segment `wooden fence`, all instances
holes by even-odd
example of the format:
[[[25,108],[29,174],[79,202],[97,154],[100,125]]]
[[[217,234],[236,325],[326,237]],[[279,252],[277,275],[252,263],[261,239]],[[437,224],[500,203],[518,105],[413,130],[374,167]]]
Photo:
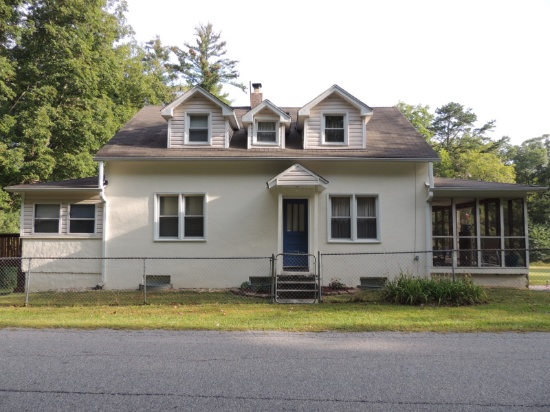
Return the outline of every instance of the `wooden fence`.
[[[22,243],[19,234],[0,234],[0,257],[21,257],[22,247]]]
[[[19,234],[0,234],[0,258],[9,258],[7,259],[2,259],[1,266],[12,266],[18,268],[17,281],[17,285],[14,292],[24,292],[25,276],[21,269],[22,243]]]

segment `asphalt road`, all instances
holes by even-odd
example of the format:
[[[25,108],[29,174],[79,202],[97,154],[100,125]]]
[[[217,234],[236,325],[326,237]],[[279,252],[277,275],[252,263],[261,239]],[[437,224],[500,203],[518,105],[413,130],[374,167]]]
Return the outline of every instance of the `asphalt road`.
[[[546,411],[550,411],[550,333],[521,334],[343,333],[216,332],[33,330],[0,330],[0,411],[255,411]]]

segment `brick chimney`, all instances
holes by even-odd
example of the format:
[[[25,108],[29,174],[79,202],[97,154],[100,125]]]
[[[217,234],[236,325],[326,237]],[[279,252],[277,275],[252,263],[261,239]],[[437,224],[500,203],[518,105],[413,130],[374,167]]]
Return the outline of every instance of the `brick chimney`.
[[[250,101],[251,107],[252,109],[259,105],[263,100],[263,95],[261,91],[262,84],[260,83],[253,83],[252,85],[253,91],[250,95]]]

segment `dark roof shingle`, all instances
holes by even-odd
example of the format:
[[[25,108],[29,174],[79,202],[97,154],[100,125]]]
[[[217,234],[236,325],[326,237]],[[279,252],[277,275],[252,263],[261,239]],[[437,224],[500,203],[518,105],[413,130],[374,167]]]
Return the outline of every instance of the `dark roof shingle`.
[[[286,138],[286,148],[246,149],[246,129],[241,129],[234,132],[229,149],[211,148],[167,148],[167,123],[160,114],[161,106],[146,106],[135,115],[94,157],[98,160],[107,160],[112,158],[161,159],[196,158],[298,158],[353,158],[376,159],[420,159],[428,161],[437,160],[438,156],[429,145],[396,107],[375,107],[373,116],[367,125],[367,149],[302,149],[302,133],[296,127],[298,107],[280,107],[283,111],[288,112],[292,118],[290,132]],[[247,107],[234,108],[240,123],[242,116],[251,108]]]

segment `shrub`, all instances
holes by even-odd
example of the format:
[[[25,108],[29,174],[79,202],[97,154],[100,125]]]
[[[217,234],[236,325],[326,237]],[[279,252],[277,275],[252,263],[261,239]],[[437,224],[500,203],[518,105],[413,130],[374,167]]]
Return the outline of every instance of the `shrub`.
[[[407,305],[422,305],[455,306],[470,305],[482,303],[486,301],[486,294],[480,286],[476,285],[469,279],[461,279],[454,281],[447,279],[437,279],[415,278],[408,275],[403,274],[398,278],[387,282],[386,287],[383,291],[383,299],[389,302]]]
[[[347,287],[344,283],[343,284],[339,278],[332,278],[328,285],[329,288],[336,290],[346,289]]]
[[[0,267],[0,293],[5,294],[13,292],[17,285],[17,280],[18,268],[14,267]]]

